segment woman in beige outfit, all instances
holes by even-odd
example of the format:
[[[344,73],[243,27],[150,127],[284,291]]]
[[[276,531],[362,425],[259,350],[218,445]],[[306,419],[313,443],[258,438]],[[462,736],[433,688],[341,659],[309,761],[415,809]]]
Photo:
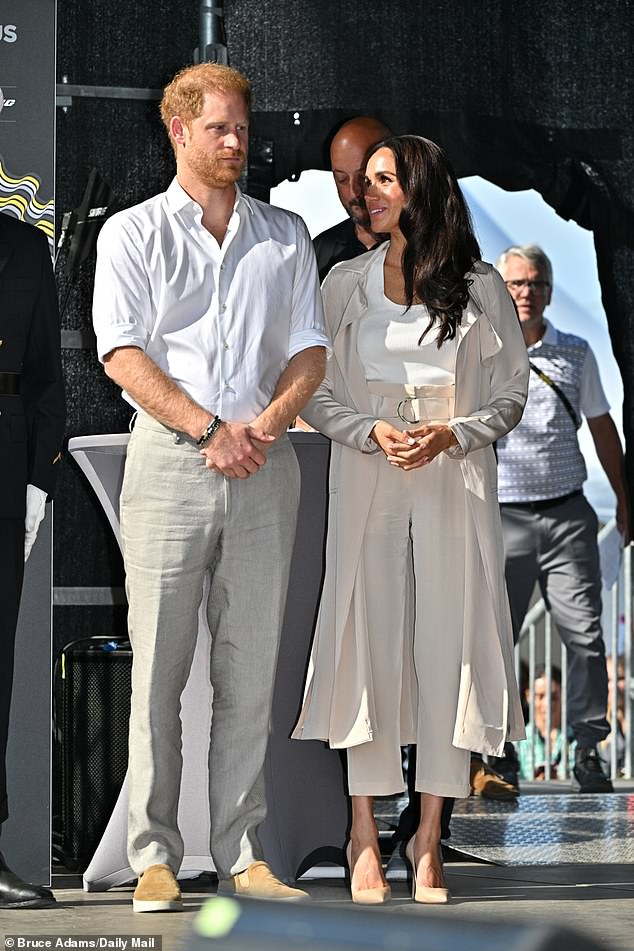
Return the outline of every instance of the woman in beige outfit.
[[[372,796],[398,793],[404,789],[399,746],[417,743],[416,787],[422,794],[421,823],[408,847],[416,900],[442,902],[448,899],[440,855],[440,816],[443,797],[469,795],[469,751],[501,755],[505,739],[524,736],[522,713],[513,669],[511,628],[504,578],[493,442],[518,424],[526,398],[528,375],[526,350],[512,302],[498,273],[482,262],[462,194],[442,151],[433,143],[413,135],[387,139],[371,150],[366,169],[366,200],[374,231],[391,236],[381,248],[333,268],[322,289],[334,348],[325,379],[303,414],[310,424],[332,439],[326,572],[304,703],[294,737],[323,740],[347,750],[352,822],[348,852],[354,901],[379,903],[389,898],[380,859]]]

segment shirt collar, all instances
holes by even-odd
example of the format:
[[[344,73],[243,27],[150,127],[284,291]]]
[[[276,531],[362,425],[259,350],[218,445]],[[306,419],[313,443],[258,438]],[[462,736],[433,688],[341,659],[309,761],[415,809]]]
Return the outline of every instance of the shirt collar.
[[[177,213],[187,209],[197,216],[199,221],[202,216],[202,208],[185,190],[179,183],[175,176],[166,191],[166,200],[169,208],[172,213]],[[237,184],[235,185],[236,197],[234,205],[234,211],[237,211],[239,206],[244,205],[252,215],[254,211],[250,198],[243,193]]]
[[[543,318],[546,329],[540,340],[527,349],[531,349],[539,347],[543,345],[551,345],[556,346],[558,342],[559,333],[549,320]]]

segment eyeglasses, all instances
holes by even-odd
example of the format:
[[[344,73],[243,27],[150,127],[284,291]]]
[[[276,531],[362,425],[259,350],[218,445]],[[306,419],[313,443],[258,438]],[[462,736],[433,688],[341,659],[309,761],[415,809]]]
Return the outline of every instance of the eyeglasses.
[[[543,291],[551,285],[548,281],[540,280],[514,279],[514,280],[505,281],[506,286],[511,290],[519,291],[526,287],[531,291]]]

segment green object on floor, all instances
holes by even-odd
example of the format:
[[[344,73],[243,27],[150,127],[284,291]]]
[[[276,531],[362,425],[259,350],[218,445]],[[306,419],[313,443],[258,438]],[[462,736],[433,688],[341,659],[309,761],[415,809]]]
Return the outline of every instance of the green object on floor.
[[[241,910],[239,902],[231,898],[223,897],[213,897],[207,901],[199,913],[195,922],[195,930],[202,936],[210,938],[221,938],[230,933],[241,915]]]

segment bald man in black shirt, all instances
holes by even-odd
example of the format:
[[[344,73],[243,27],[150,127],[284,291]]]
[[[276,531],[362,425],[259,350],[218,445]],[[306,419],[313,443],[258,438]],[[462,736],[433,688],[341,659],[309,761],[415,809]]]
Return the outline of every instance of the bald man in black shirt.
[[[337,131],[330,144],[330,157],[331,167],[340,200],[349,217],[315,237],[314,244],[317,257],[320,281],[322,281],[334,264],[354,258],[380,244],[383,239],[372,232],[363,194],[363,184],[366,152],[373,145],[392,134],[390,129],[380,120],[370,117],[356,117],[345,122]]]

